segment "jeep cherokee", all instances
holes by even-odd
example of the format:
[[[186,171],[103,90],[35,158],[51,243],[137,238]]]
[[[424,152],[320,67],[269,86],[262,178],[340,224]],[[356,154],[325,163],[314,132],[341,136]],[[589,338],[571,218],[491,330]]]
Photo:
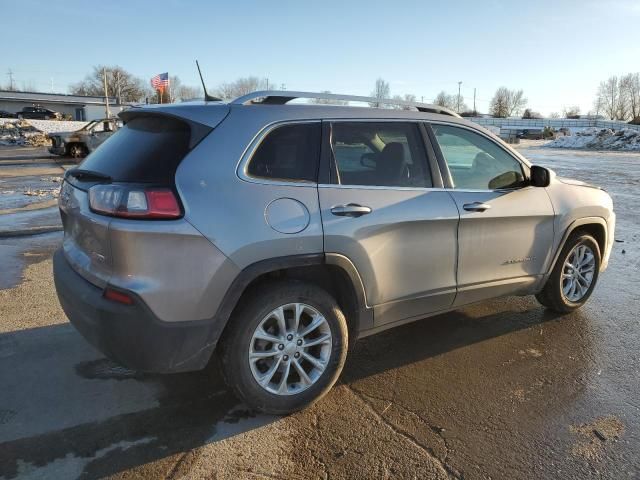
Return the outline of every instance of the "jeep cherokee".
[[[569,312],[586,303],[610,257],[615,223],[611,197],[599,188],[557,177],[551,170],[531,164],[517,152],[489,132],[446,109],[430,105],[394,102],[404,109],[302,104],[289,101],[308,98],[379,103],[377,99],[297,92],[262,91],[228,102],[202,102],[132,108],[119,114],[126,124],[75,168],[66,172],[59,201],[64,230],[63,246],[54,256],[55,285],[65,313],[84,337],[107,356],[131,368],[151,372],[178,372],[205,368],[215,350],[227,383],[246,404],[262,411],[281,414],[304,408],[325,394],[337,380],[354,339],[483,300],[506,295],[535,295],[544,306],[559,312]]]

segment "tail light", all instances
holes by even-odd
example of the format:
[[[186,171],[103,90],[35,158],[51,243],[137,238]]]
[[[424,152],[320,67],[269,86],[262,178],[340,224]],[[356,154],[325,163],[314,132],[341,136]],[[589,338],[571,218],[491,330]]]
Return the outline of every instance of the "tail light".
[[[117,185],[95,185],[89,189],[89,202],[91,210],[100,214],[124,218],[149,219],[171,219],[180,218],[182,214],[178,200],[172,189],[164,188]]]

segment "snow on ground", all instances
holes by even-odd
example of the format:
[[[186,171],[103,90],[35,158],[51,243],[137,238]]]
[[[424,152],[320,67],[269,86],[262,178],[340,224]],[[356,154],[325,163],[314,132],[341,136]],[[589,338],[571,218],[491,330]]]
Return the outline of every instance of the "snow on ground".
[[[0,120],[0,145],[27,146],[49,145],[49,141],[46,137],[47,133],[66,131],[75,131],[87,124],[87,122],[69,121],[35,120],[20,120],[4,118]]]
[[[46,133],[61,131],[74,131],[80,129],[89,122],[77,121],[69,121],[47,120],[42,120],[28,119],[30,120],[23,120],[31,125],[41,132]],[[8,122],[14,123],[19,120],[8,118],[0,118],[0,128],[4,124]]]
[[[544,145],[550,148],[560,148],[583,149],[633,151],[640,151],[640,131],[625,129],[617,131],[609,129],[587,128],[572,135],[559,137],[555,140]]]

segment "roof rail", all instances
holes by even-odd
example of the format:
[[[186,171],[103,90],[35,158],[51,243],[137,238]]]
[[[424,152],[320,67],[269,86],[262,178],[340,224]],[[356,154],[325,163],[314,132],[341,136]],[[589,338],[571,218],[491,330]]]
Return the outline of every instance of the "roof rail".
[[[390,99],[379,99],[372,97],[359,96],[328,93],[322,93],[291,91],[278,91],[267,90],[263,91],[255,91],[237,98],[229,103],[233,105],[261,104],[282,105],[299,98],[358,102],[363,102],[372,104],[391,105],[407,107],[411,107],[421,112],[447,115],[460,118],[460,115],[447,108],[436,105]]]

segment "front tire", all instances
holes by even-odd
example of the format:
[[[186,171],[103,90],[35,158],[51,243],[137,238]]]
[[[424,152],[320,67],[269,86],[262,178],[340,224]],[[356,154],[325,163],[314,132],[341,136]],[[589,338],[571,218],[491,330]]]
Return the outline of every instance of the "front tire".
[[[335,299],[324,290],[314,285],[297,281],[286,281],[267,286],[257,286],[242,299],[243,304],[234,312],[221,341],[220,350],[221,367],[226,381],[240,399],[251,408],[270,414],[287,414],[308,407],[325,395],[337,381],[345,362],[348,345],[348,333],[346,320]]]
[[[553,270],[541,292],[536,295],[537,300],[543,305],[552,310],[559,313],[568,313],[584,305],[591,295],[598,279],[601,260],[601,255],[598,243],[590,234],[578,232],[569,237],[558,258]]]

